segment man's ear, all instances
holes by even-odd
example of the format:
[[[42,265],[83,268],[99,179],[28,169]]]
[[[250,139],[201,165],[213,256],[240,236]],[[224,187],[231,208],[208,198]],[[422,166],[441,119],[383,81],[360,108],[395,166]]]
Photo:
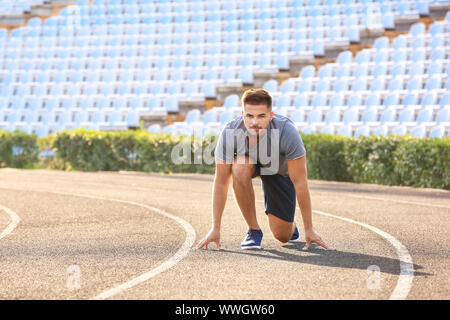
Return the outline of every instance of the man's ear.
[[[274,113],[275,112],[271,111],[270,116],[270,120],[272,120]]]

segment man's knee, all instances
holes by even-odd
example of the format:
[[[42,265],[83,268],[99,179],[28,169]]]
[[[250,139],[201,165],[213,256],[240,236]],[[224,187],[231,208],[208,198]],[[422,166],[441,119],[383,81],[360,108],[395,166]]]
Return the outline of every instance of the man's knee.
[[[286,232],[282,232],[278,231],[279,232],[273,232],[274,238],[283,243],[287,243],[290,239],[291,235],[290,234]]]
[[[268,213],[269,223],[270,228],[274,237],[279,241],[283,243],[284,243],[288,242],[291,238],[293,231],[293,224],[294,223],[285,221],[271,213]]]
[[[245,183],[251,181],[255,168],[255,164],[250,164],[248,161],[244,162],[244,159],[235,159],[235,160],[232,166],[232,172],[233,184],[240,183]]]

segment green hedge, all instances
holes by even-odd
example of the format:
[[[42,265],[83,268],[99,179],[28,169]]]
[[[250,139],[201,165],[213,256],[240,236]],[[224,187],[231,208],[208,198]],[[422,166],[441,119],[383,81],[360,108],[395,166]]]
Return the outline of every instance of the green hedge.
[[[0,130],[0,168],[8,167],[17,168],[35,168],[38,162],[39,149],[36,135],[29,135],[23,132],[15,131],[17,132],[11,132],[3,130]]]
[[[172,173],[214,173],[214,165],[213,156],[216,138],[212,137],[197,139],[159,134],[152,134],[142,130],[132,131],[106,132],[91,130],[77,129],[72,131],[66,131],[38,139],[36,136],[18,132],[12,133],[0,130],[0,167],[31,168],[51,168],[55,169],[95,171],[102,170],[125,170]],[[450,189],[450,138],[414,138],[407,136],[376,136],[353,138],[320,134],[301,135],[307,151],[308,165],[308,175],[310,179],[354,182]]]
[[[302,134],[302,139],[306,149],[307,155],[307,163],[308,177],[312,179],[338,181],[353,181],[352,176],[348,173],[345,157],[344,148],[348,138],[342,136],[338,136],[325,134]]]
[[[77,129],[70,132],[66,131],[58,133],[54,139],[55,157],[58,163],[64,163],[64,169],[84,170],[88,171],[107,170],[127,170],[153,172],[176,173],[214,173],[214,164],[204,164],[203,153],[199,155],[198,150],[207,150],[212,141],[215,141],[213,137],[206,137],[199,140],[180,136],[174,136],[159,134],[152,134],[142,130],[134,131],[127,131],[105,132],[93,130]],[[180,151],[179,155],[185,157],[178,163],[172,162],[172,152],[176,146],[184,146],[184,153]]]

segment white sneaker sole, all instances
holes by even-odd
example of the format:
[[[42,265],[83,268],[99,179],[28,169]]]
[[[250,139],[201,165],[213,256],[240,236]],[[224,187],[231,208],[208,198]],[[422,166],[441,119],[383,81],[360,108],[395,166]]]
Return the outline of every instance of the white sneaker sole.
[[[241,246],[241,249],[244,250],[259,249],[260,251],[261,247],[262,246],[244,246],[246,247]]]

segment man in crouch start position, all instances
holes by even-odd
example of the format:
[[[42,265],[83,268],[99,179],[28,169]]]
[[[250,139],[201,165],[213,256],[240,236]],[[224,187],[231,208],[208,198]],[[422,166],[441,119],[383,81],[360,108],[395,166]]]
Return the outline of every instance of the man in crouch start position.
[[[303,142],[299,133],[293,122],[286,117],[274,114],[272,110],[272,98],[266,90],[260,89],[249,89],[242,95],[242,115],[227,123],[220,136],[215,152],[216,169],[213,190],[213,201],[212,226],[205,238],[200,241],[197,248],[208,248],[208,244],[213,242],[220,248],[220,231],[222,215],[225,207],[229,185],[231,176],[235,198],[248,227],[248,231],[241,245],[241,249],[261,249],[261,243],[263,235],[256,217],[255,197],[252,181],[258,175],[261,179],[264,196],[265,208],[271,231],[276,239],[283,243],[300,241],[300,233],[294,221],[297,199],[301,210],[306,244],[305,249],[309,248],[311,243],[316,243],[327,249],[331,249],[313,229],[311,202],[307,179],[306,152]]]

